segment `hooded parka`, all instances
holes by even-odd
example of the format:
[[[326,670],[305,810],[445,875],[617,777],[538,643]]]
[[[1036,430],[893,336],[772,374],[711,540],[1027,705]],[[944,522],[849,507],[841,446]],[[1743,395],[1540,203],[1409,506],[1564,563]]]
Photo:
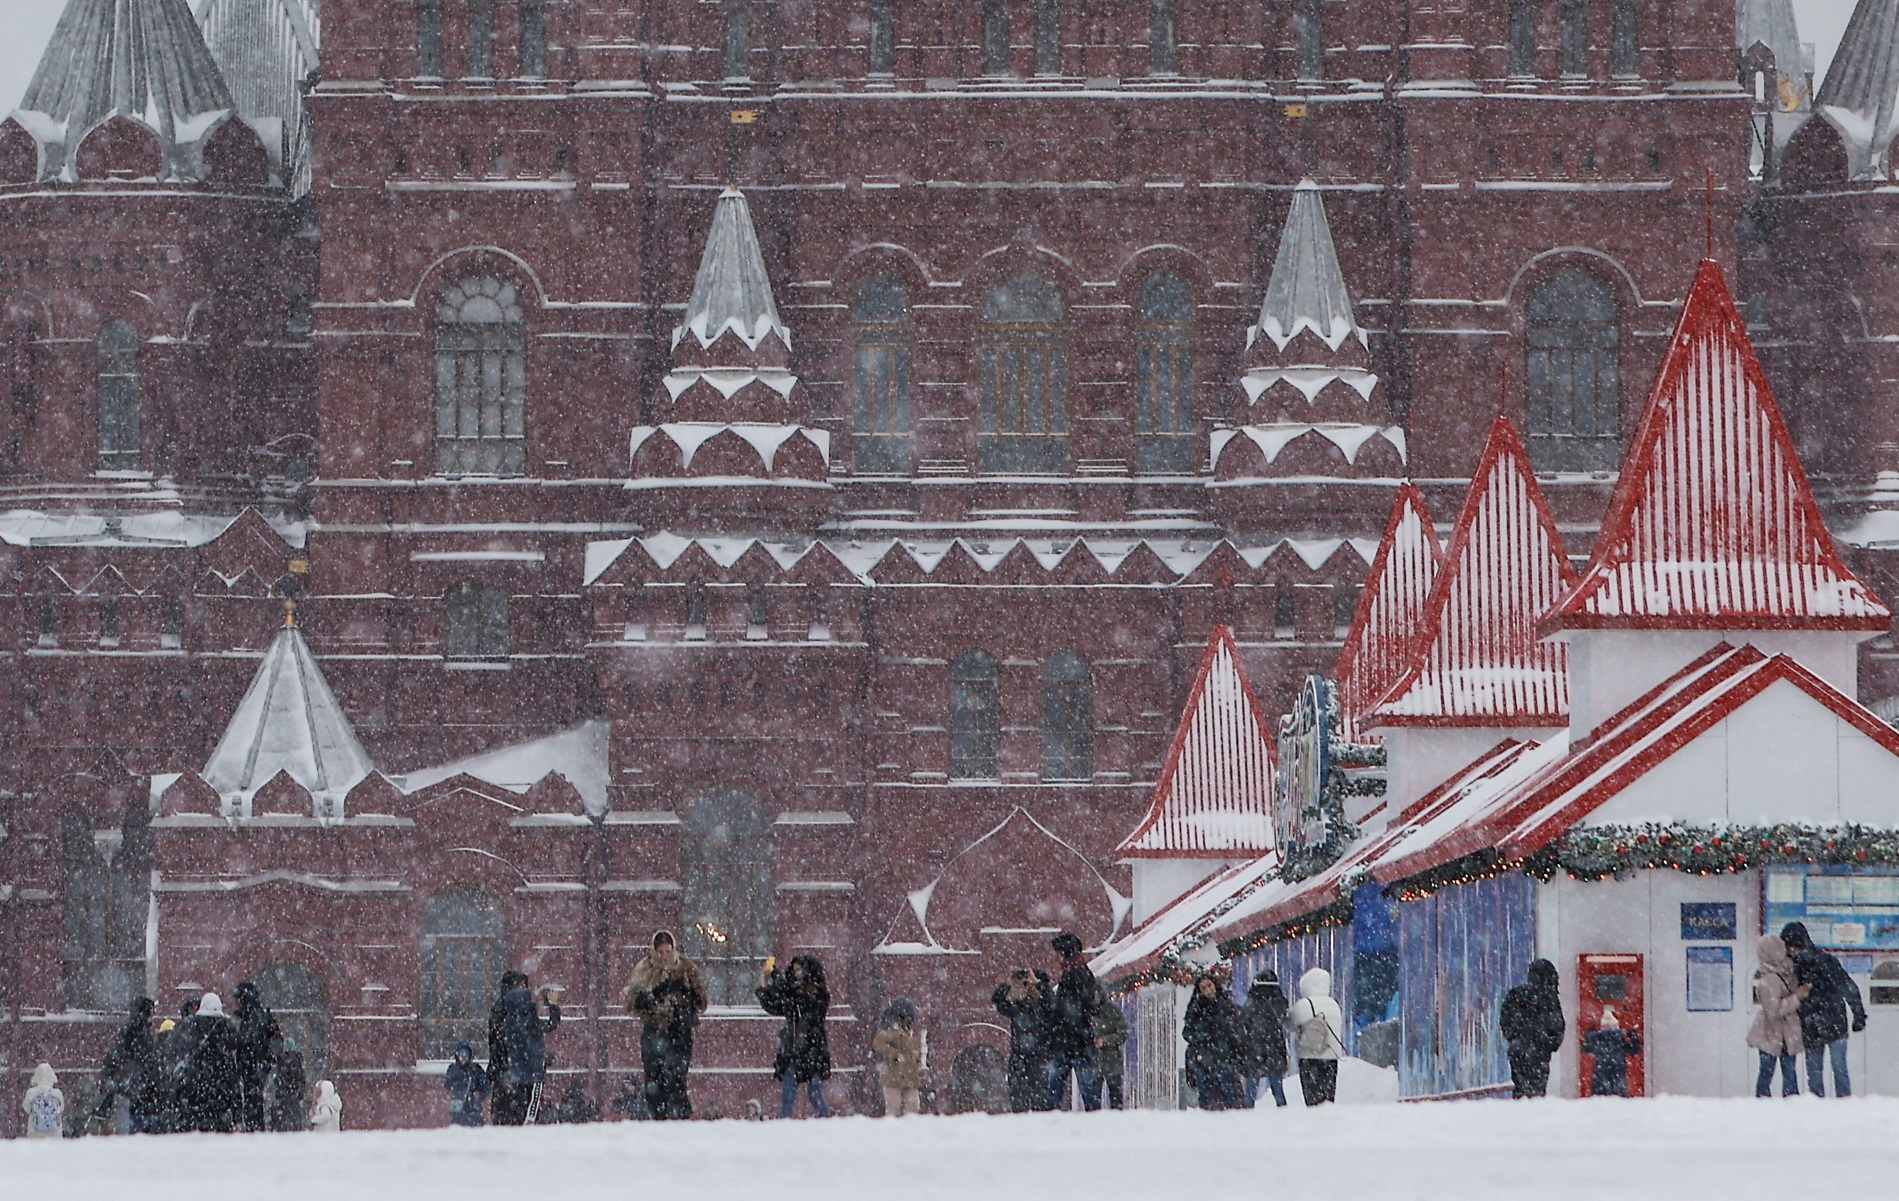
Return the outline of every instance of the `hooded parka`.
[[[1801,1054],[1804,1050],[1797,977],[1793,961],[1783,940],[1777,934],[1766,934],[1757,943],[1758,965],[1753,976],[1753,1001],[1756,1008],[1747,1036],[1747,1044],[1758,1051],[1777,1057]]]

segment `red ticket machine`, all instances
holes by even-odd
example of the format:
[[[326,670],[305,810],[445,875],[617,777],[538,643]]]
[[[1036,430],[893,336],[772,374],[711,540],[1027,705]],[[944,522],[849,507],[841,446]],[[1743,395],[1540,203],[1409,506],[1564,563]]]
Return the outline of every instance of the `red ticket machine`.
[[[1642,1051],[1628,1059],[1627,1070],[1630,1097],[1645,1095],[1645,1065],[1648,1043],[1644,1001],[1645,995],[1643,956],[1637,954],[1582,954],[1577,961],[1578,1009],[1573,1036],[1579,1048],[1585,1035],[1604,1026],[1604,1010],[1613,1010],[1620,1029],[1641,1036]],[[1579,1096],[1590,1096],[1593,1059],[1588,1053],[1579,1053]]]

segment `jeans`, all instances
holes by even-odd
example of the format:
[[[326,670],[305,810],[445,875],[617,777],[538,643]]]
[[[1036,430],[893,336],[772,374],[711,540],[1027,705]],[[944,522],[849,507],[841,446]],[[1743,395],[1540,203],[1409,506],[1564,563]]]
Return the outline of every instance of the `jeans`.
[[[1851,1095],[1851,1084],[1847,1062],[1848,1041],[1845,1037],[1828,1044],[1807,1044],[1805,1053],[1809,1090],[1817,1097],[1826,1097],[1824,1061],[1830,1050],[1836,1097],[1847,1097]]]
[[[1067,1090],[1071,1069],[1085,1109],[1091,1112],[1099,1110],[1101,1105],[1100,1089],[1091,1054],[1082,1054],[1053,1061],[1049,1069],[1048,1109],[1059,1109]]]
[[[1244,1102],[1246,1109],[1254,1108],[1258,1097],[1259,1084],[1263,1081],[1273,1096],[1278,1107],[1285,1107],[1287,1103],[1282,1078],[1274,1074],[1257,1078],[1247,1077],[1244,1082]]]
[[[1796,1057],[1792,1054],[1774,1055],[1767,1052],[1760,1052],[1760,1066],[1756,1088],[1756,1097],[1771,1097],[1771,1087],[1776,1061],[1780,1068],[1782,1079],[1782,1097],[1799,1095],[1796,1065]]]
[[[788,1071],[782,1080],[780,1118],[793,1118],[798,1084],[795,1074]],[[805,1083],[806,1092],[811,1108],[818,1118],[827,1118],[832,1115],[823,1094],[823,1080],[813,1079]]]

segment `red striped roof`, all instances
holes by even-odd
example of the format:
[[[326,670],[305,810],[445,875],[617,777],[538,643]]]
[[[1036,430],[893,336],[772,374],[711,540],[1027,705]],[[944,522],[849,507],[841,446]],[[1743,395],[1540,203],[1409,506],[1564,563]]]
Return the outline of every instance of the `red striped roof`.
[[[1413,661],[1426,608],[1443,560],[1443,550],[1421,494],[1413,484],[1402,485],[1338,660],[1336,675],[1344,737],[1356,741],[1358,721],[1387,693]]]
[[[1185,707],[1182,721],[1159,780],[1146,818],[1116,851],[1116,858],[1249,858],[1270,854],[1273,849],[1271,807],[1277,766],[1275,745],[1267,721],[1249,684],[1229,629],[1216,627]]]
[[[1551,628],[1679,629],[1686,628],[1885,630],[1891,614],[1841,563],[1719,266],[1707,260],[1697,274],[1625,464],[1591,563],[1548,621]]]
[[[1559,535],[1514,426],[1501,416],[1493,427],[1426,608],[1413,663],[1361,724],[1368,726],[1562,726],[1568,722],[1568,675],[1566,646],[1538,640],[1536,624],[1574,583]]]

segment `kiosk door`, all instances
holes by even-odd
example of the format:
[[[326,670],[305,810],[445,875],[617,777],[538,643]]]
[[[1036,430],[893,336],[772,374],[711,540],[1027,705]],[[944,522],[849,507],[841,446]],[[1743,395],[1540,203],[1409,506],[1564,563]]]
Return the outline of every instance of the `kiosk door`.
[[[1645,1096],[1645,1061],[1647,1050],[1647,1032],[1644,1006],[1645,988],[1642,956],[1638,954],[1586,954],[1578,956],[1577,971],[1579,1010],[1574,1028],[1578,1046],[1582,1047],[1596,1031],[1616,1028],[1640,1040],[1640,1049],[1627,1057],[1626,1070],[1629,1097]],[[1579,1096],[1593,1096],[1594,1057],[1585,1049],[1580,1053]],[[1612,1027],[1605,1013],[1612,1010],[1615,1018]]]

